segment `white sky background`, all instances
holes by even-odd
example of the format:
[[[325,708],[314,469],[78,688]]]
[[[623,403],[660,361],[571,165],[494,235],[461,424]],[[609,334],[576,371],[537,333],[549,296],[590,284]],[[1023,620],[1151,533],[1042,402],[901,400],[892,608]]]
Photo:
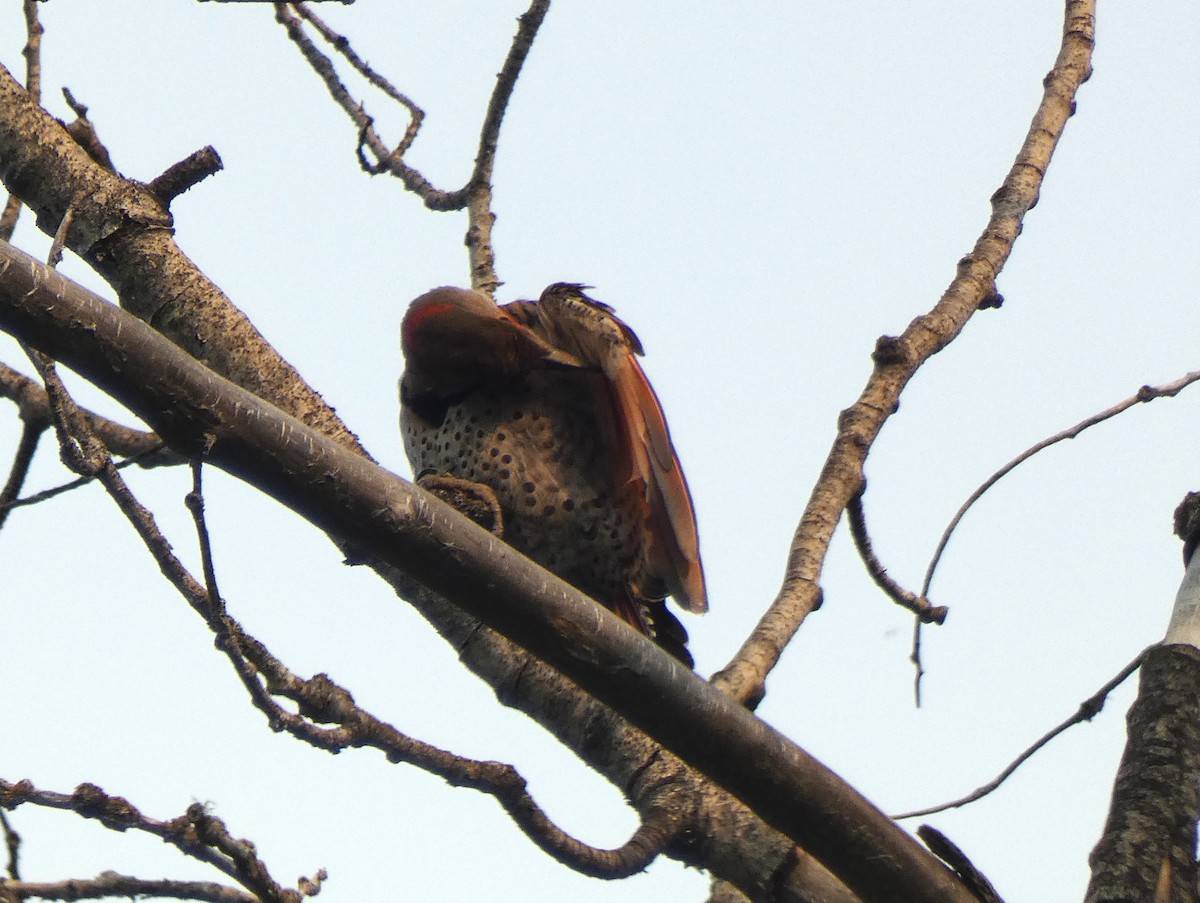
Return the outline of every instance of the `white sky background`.
[[[750,4],[578,1],[553,7],[531,54],[504,127],[496,173],[496,246],[503,299],[535,295],[552,280],[586,281],[639,332],[696,499],[713,611],[687,621],[702,674],[723,666],[777,590],[790,537],[834,434],[836,414],[858,397],[877,335],[897,333],[934,304],[986,222],[989,201],[1022,141],[1059,43],[1062,5],[1041,0]],[[323,901],[569,899],[577,903],[704,899],[707,876],[664,860],[633,880],[610,884],[573,874],[535,850],[489,799],[361,750],[332,757],[270,732],[198,620],[171,591],[101,489],[93,487],[14,515],[0,536],[0,776],[62,791],[89,780],[164,819],[200,799],[257,848],[280,881],[329,868]],[[772,678],[761,714],[890,812],[959,797],[985,781],[1163,632],[1182,571],[1170,513],[1196,478],[1200,387],[1178,398],[1141,407],[1029,462],[994,489],[965,519],[935,581],[933,601],[952,606],[946,626],[926,632],[925,707],[912,708],[909,619],[869,583],[842,527],[828,559],[825,606],[806,623]],[[262,5],[57,0],[44,6],[44,103],[64,119],[63,84],[84,102],[122,173],[145,181],[206,143],[217,147],[227,168],[174,203],[179,242],[390,468],[409,474],[397,430],[398,322],[409,299],[435,285],[467,282],[463,214],[431,214],[394,179],[362,175],[353,156],[355,132]],[[895,578],[916,589],[941,529],[972,488],[1021,449],[1135,392],[1197,368],[1197,11],[1193,3],[1165,0],[1154,7],[1102,3],[1094,70],[1000,285],[1005,307],[983,313],[915,378],[868,461],[867,514],[877,550]],[[621,797],[521,715],[501,709],[428,627],[366,570],[345,568],[331,543],[268,500],[209,469],[207,501],[221,587],[234,615],[300,674],[325,671],[397,728],[466,755],[515,763],[550,814],[591,844],[619,845],[634,825]],[[1124,734],[1125,687],[1095,721],[1057,740],[986,801],[928,819],[964,848],[1010,902],[1081,898]],[[469,172],[481,117],[523,4],[506,2],[372,3],[318,9],[429,116],[409,160],[444,188],[459,187]],[[217,877],[155,841],[24,806],[14,814],[26,878],[88,877],[106,869],[148,877]],[[198,559],[183,501],[189,475],[125,471],[188,563]],[[22,72],[20,3],[0,4],[0,62]],[[67,479],[48,444],[28,490]],[[373,93],[366,103],[394,141],[403,120]],[[39,256],[49,243],[25,218],[16,243]],[[0,456],[16,445],[15,409],[0,415]],[[107,296],[112,292],[70,255],[62,269]],[[76,379],[84,403],[129,418]],[[5,339],[0,357],[29,372],[22,355]]]

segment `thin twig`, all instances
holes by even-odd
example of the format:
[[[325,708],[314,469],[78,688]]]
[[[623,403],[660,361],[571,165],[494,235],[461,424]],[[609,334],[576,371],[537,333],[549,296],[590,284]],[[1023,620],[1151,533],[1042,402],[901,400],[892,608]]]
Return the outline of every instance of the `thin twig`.
[[[921,690],[923,678],[926,672],[924,668],[921,653],[922,630],[923,624],[918,617],[914,622],[912,640],[909,659],[914,668],[914,680],[913,687],[915,707],[921,708]]]
[[[1193,371],[1172,382],[1157,386],[1144,385],[1132,396],[1083,420],[1076,424],[1039,442],[1010,461],[993,474],[978,487],[957,511],[944,531],[926,572],[921,595],[928,593],[936,569],[949,540],[967,511],[998,481],[1022,463],[1052,445],[1064,440],[1073,439],[1089,428],[1114,417],[1136,405],[1149,402],[1162,397],[1174,397],[1188,386],[1200,380],[1200,371]]]
[[[1157,386],[1144,385],[1132,396],[1071,426],[1037,443],[1007,463],[981,484],[958,509],[945,529],[927,568],[922,586],[922,597],[928,594],[937,568],[951,538],[966,513],[992,486],[1022,463],[1056,443],[1076,437],[1089,428],[1110,419],[1139,404],[1149,402],[1162,397],[1174,397],[1189,385],[1200,380],[1200,371],[1193,371],[1172,382]],[[920,705],[921,682],[925,672],[921,663],[921,623],[915,624],[910,659],[915,666],[914,689],[916,704]]]
[[[425,116],[424,112],[419,106],[381,74],[376,71],[352,49],[348,38],[337,33],[309,9],[306,3],[291,3],[292,9],[302,18],[310,23],[326,42],[341,54],[351,66],[372,84],[408,110],[410,122],[401,141],[387,156],[400,159],[415,140]]]
[[[13,828],[6,813],[0,808],[0,829],[3,833],[7,857],[6,872],[11,880],[20,881],[19,855],[21,842],[21,838],[17,831]]]
[[[204,502],[202,484],[202,462],[194,459],[191,463],[193,479],[193,488],[185,497],[185,505],[191,513],[196,528],[209,605],[214,612],[223,611],[223,602],[218,588],[213,560],[210,536],[204,515]]]
[[[518,18],[519,26],[499,75],[484,118],[474,170],[467,186],[469,219],[466,240],[473,288],[492,296],[500,284],[496,273],[494,252],[491,237],[495,216],[492,210],[492,179],[502,123],[518,78],[538,32],[549,10],[551,0],[533,0],[527,11]]]
[[[4,525],[27,478],[40,439],[47,426],[46,422],[38,423],[26,421],[23,425],[22,430],[10,469],[9,476],[0,494],[0,529]]]
[[[495,217],[491,208],[492,194],[491,183],[501,127],[514,88],[534,40],[550,6],[550,0],[534,0],[526,12],[518,18],[519,26],[499,75],[483,120],[474,168],[463,188],[452,191],[438,189],[418,170],[403,160],[420,129],[424,114],[420,107],[362,60],[352,49],[348,39],[334,31],[303,3],[276,3],[276,18],[314,71],[321,77],[334,100],[348,115],[358,131],[357,157],[364,170],[375,175],[386,171],[397,177],[433,211],[468,210],[467,244],[472,287],[492,295],[500,283],[496,275],[491,233]],[[310,23],[319,35],[361,75],[409,111],[409,124],[401,141],[390,151],[374,129],[374,120],[353,97],[338,75],[331,60],[305,34],[300,19]],[[375,159],[374,163],[367,160],[367,150]]]
[[[75,215],[75,208],[72,204],[67,209],[52,240],[51,247],[47,259],[47,265],[50,269],[54,269],[62,259],[62,255]]]
[[[54,361],[42,352],[26,347],[26,351],[42,379],[46,390],[52,422],[59,441],[60,457],[66,467],[83,477],[94,477],[107,459],[108,453],[89,426],[81,410],[70,395],[58,374]]]
[[[10,509],[30,506],[41,503],[94,482],[98,476],[92,475],[79,478],[49,489],[7,502],[0,501],[0,515]],[[114,467],[118,470],[134,465],[143,463],[140,459],[153,458],[159,454],[159,450],[153,449],[115,463]]]
[[[349,91],[339,78],[331,60],[317,48],[305,33],[299,19],[292,11],[297,4],[276,3],[276,19],[286,30],[289,38],[297,47],[305,59],[322,80],[334,101],[347,113],[357,130],[359,159],[365,170],[373,174],[388,171],[402,180],[407,190],[419,196],[430,210],[461,210],[466,198],[436,188],[416,169],[407,165],[393,150],[388,149],[374,129],[372,117],[367,114],[361,103],[355,101]],[[362,147],[367,147],[377,160],[376,164],[368,163],[362,153]],[[407,137],[400,142],[406,148],[410,143]],[[306,18],[315,22],[315,17],[310,11]],[[334,47],[342,53],[340,43]]]
[[[1081,703],[1076,712],[1069,718],[1054,727],[1026,749],[995,778],[964,797],[942,804],[893,816],[897,820],[925,816],[963,806],[978,800],[994,791],[1026,761],[1057,736],[1076,724],[1091,720],[1102,710],[1109,694],[1139,668],[1149,649],[1141,652],[1093,695]]]
[[[238,889],[210,882],[163,879],[143,879],[107,871],[94,878],[86,879],[75,878],[46,882],[0,881],[0,901],[7,899],[6,892],[15,900],[39,899],[50,900],[79,900],[127,897],[132,900],[140,897],[200,901],[204,903],[259,903],[259,897]]]
[[[943,624],[949,610],[944,606],[932,606],[926,598],[905,589],[888,575],[886,569],[875,555],[866,525],[862,501],[863,490],[852,498],[847,507],[849,526],[857,549],[872,579],[895,603],[914,613],[922,622]]]
[[[63,87],[63,93],[65,101],[75,114],[77,118],[65,126],[67,132],[94,161],[105,168],[115,172],[115,166],[107,148],[100,139],[97,131],[88,116],[88,107],[76,99],[69,88]]]

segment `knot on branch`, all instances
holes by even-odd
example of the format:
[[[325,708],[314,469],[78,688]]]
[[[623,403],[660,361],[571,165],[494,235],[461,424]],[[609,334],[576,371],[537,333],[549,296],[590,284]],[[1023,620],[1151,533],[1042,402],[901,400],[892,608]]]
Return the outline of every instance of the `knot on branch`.
[[[1200,492],[1189,492],[1174,511],[1174,532],[1184,542],[1183,555],[1185,566],[1189,561],[1200,539]]]
[[[998,292],[993,284],[985,294],[979,302],[977,310],[998,309],[1004,304],[1004,297]]]
[[[23,779],[15,783],[11,783],[0,780],[0,807],[11,810],[31,799],[35,789],[31,781]]]
[[[882,336],[877,339],[876,345],[872,353],[872,358],[878,368],[907,363],[910,357],[910,350],[906,341],[903,337],[889,336]]]
[[[298,700],[301,714],[319,723],[347,723],[351,713],[355,711],[355,703],[351,693],[331,680],[327,674],[319,673],[308,680],[302,682],[302,691]]]
[[[79,784],[72,794],[72,808],[82,816],[99,820],[107,827],[121,832],[137,824],[139,819],[139,812],[125,798],[107,795],[98,785],[88,783]]]

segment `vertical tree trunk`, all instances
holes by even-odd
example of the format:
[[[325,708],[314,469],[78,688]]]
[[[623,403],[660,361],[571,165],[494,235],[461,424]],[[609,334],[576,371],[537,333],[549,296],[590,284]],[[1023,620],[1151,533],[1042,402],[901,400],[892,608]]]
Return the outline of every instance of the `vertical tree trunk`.
[[[1111,808],[1102,837],[1090,857],[1093,872],[1085,903],[1115,903],[1119,901],[1157,901],[1180,903],[1197,901],[1196,827],[1200,798],[1200,650],[1190,645],[1172,644],[1151,649],[1142,665],[1139,697],[1128,714],[1128,739],[1115,784]]]

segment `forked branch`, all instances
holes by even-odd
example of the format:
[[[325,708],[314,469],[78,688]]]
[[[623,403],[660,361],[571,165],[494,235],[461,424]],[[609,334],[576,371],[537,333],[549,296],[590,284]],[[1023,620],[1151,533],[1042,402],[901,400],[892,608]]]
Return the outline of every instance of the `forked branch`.
[[[537,33],[549,9],[550,0],[533,0],[528,10],[518,18],[519,27],[499,75],[483,121],[475,162],[470,176],[462,187],[451,191],[437,188],[404,158],[418,135],[424,116],[423,109],[355,54],[348,39],[334,31],[303,3],[276,3],[276,18],[313,70],[321,77],[334,101],[345,111],[358,131],[358,158],[363,170],[373,174],[388,172],[398,178],[432,210],[445,211],[468,209],[467,247],[469,252],[472,287],[491,295],[499,285],[490,235],[494,220],[491,183],[501,126],[514,88]],[[374,119],[354,97],[339,77],[331,59],[319,49],[303,30],[301,20],[308,22],[328,45],[365,79],[407,110],[410,122],[401,140],[390,150],[375,129]],[[367,160],[367,151],[375,160]]]
[[[1051,156],[1074,109],[1076,92],[1091,73],[1095,0],[1067,0],[1062,42],[1054,66],[1044,80],[1044,95],[1016,160],[992,199],[992,215],[972,251],[959,262],[957,275],[930,313],[917,317],[899,337],[881,337],[874,352],[874,369],[859,399],[839,416],[839,431],[795,533],[782,587],[771,606],[731,662],[713,680],[737,700],[752,704],[765,693],[765,680],[796,631],[819,601],[821,574],[831,538],[844,509],[863,486],[863,464],[885,422],[896,409],[903,390],[922,364],[956,338],[976,310],[996,303],[996,278],[1012,251],[1026,213],[1035,205]]]

